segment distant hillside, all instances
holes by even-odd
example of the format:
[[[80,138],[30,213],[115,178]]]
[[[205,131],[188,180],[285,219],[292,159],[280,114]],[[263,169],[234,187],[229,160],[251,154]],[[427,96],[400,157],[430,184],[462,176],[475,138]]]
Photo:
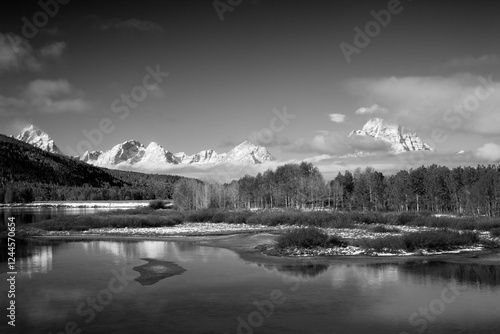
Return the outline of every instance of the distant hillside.
[[[30,182],[45,183],[66,186],[83,186],[85,185],[93,187],[120,186],[126,185],[124,181],[108,173],[101,168],[98,168],[65,156],[50,153],[18,140],[4,135],[0,135],[0,182]]]
[[[27,202],[34,200],[134,200],[161,198],[171,198],[173,190],[173,184],[183,177],[170,175],[145,174],[141,173],[107,169],[90,165],[81,161],[57,154],[53,154],[11,137],[0,134],[0,203]]]

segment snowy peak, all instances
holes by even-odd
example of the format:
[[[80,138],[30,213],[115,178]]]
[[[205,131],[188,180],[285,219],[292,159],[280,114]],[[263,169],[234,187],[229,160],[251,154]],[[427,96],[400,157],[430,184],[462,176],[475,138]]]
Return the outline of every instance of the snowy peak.
[[[393,153],[397,154],[409,151],[433,151],[434,149],[422,140],[415,132],[395,123],[389,122],[380,118],[373,118],[366,123],[361,130],[352,131],[349,136],[357,135],[360,136],[369,136],[374,138],[391,144]]]
[[[245,141],[238,145],[228,152],[225,158],[219,161],[225,163],[233,163],[254,164],[258,164],[262,163],[266,161],[271,161],[275,158],[269,153],[265,147],[260,146],[256,145],[249,141]]]
[[[82,160],[84,162],[91,163],[92,161],[96,161],[103,152],[101,151],[86,151],[82,157],[79,159]]]
[[[173,154],[175,158],[179,164],[206,164],[217,163],[221,156],[215,151],[211,149],[207,149],[209,150],[204,150],[192,155],[186,155],[185,152],[181,152]]]
[[[36,127],[34,125],[30,125],[22,130],[20,134],[15,138],[21,141],[25,142],[48,152],[58,154],[63,154],[60,150],[49,135]]]
[[[207,150],[200,151],[200,152],[189,157],[189,162],[187,163],[194,164],[213,163],[217,163],[220,158],[220,155],[215,151],[211,149]]]
[[[176,159],[172,153],[166,150],[160,145],[154,142],[151,142],[144,151],[144,155],[141,158],[141,163],[170,163],[168,164],[176,163]]]

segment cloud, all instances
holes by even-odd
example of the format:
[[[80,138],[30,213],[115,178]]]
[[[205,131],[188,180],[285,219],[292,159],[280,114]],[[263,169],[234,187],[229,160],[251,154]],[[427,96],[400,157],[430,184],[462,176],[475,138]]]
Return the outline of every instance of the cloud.
[[[11,34],[9,35],[0,33],[0,72],[4,71],[13,70],[29,69],[30,70],[40,70],[41,66],[40,62],[37,58],[33,49],[27,40],[21,38]]]
[[[82,113],[91,110],[91,103],[84,98],[82,92],[70,85],[68,81],[63,79],[57,80],[39,80],[31,81],[26,87],[18,96],[12,97],[7,97],[0,95],[0,115],[7,116],[23,116],[36,114]]]
[[[490,162],[499,162],[500,160],[500,145],[493,143],[486,143],[481,147],[476,150],[476,155],[480,158]]]
[[[29,41],[13,34],[6,34],[0,33],[0,72],[16,70],[25,70],[38,71],[42,69],[44,61],[48,59],[56,59],[60,58],[66,46],[66,42],[55,42],[45,46],[38,50],[34,50]]]
[[[129,29],[133,29],[141,32],[156,33],[163,32],[162,27],[156,23],[149,21],[132,18],[127,20],[120,20],[116,19],[110,20],[104,23],[99,24],[98,27],[103,30],[114,30]]]
[[[40,49],[40,53],[42,57],[60,58],[63,52],[67,45],[65,42],[55,42],[53,43],[48,45]]]
[[[380,113],[384,114],[388,113],[388,109],[386,108],[381,107],[377,104],[373,104],[372,106],[368,107],[362,107],[356,110],[355,114],[369,114]]]
[[[267,128],[252,133],[247,137],[250,141],[257,145],[267,147],[265,148],[280,146],[289,144],[291,142],[286,138],[280,137],[274,132]]]
[[[346,115],[342,114],[329,114],[330,119],[332,122],[341,123],[345,121]]]
[[[500,63],[500,56],[493,54],[481,55],[483,56],[473,57],[469,56],[469,57],[454,58],[445,63],[443,67],[449,68],[466,67],[471,67],[489,65],[495,65]]]
[[[54,80],[45,80],[40,79],[32,81],[28,84],[23,94],[27,95],[32,99],[71,94],[70,93],[74,90],[71,86],[68,81],[64,79]]]
[[[168,170],[161,168],[148,168],[141,166],[127,167],[128,170],[151,173],[166,173],[170,174],[196,178],[210,182],[227,183],[240,178],[247,174],[255,176],[258,172],[262,173],[269,169],[275,170],[279,166],[290,163],[298,164],[302,161],[308,161],[313,163],[322,173],[326,180],[333,180],[338,173],[347,170],[353,171],[359,167],[364,169],[368,166],[372,167],[386,175],[394,173],[400,170],[408,170],[411,168],[417,168],[422,165],[429,165],[436,164],[443,165],[443,161],[446,161],[446,165],[450,168],[461,166],[477,166],[477,160],[471,155],[443,154],[435,152],[423,151],[419,152],[406,152],[399,155],[395,155],[380,153],[376,155],[364,156],[323,156],[306,159],[296,159],[267,161],[261,164],[251,165],[232,165],[228,164],[212,165],[175,165],[169,166]]]
[[[368,136],[353,136],[349,137],[345,135],[326,131],[318,131],[314,137],[310,138],[299,138],[286,144],[281,147],[284,152],[296,153],[319,154],[325,154],[340,155],[353,154],[361,152],[370,153],[387,153],[391,151],[392,147],[385,142]]]
[[[354,79],[347,83],[346,88],[350,94],[362,103],[372,104],[374,100],[391,110],[391,118],[400,124],[411,127],[417,131],[431,131],[436,128],[440,128],[452,131],[482,134],[500,134],[500,87],[500,82],[495,82],[492,77],[481,77],[465,73],[446,77],[430,76],[393,77]]]

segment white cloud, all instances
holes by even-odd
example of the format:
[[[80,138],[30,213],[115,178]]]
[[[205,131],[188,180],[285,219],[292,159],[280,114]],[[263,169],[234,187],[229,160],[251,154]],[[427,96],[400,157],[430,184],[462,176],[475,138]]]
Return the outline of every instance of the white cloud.
[[[494,65],[500,63],[500,56],[493,54],[486,54],[488,55],[483,55],[476,57],[472,57],[470,56],[466,57],[454,58],[445,63],[443,66],[448,68],[465,67],[470,67],[488,65]]]
[[[386,106],[391,112],[393,120],[419,131],[425,130],[430,131],[437,128],[442,128],[448,131],[469,132],[480,134],[500,134],[500,128],[500,82],[495,82],[492,77],[480,77],[464,73],[448,77],[425,76],[354,79],[347,84],[348,91],[361,103],[371,103],[375,100],[382,105]]]
[[[91,109],[91,103],[83,98],[83,93],[71,86],[67,80],[62,79],[58,80],[35,80],[29,83],[25,89],[17,97],[7,97],[0,95],[0,115],[9,116],[13,115],[18,116],[37,114],[77,113],[82,113]]]
[[[60,58],[63,52],[67,45],[65,42],[54,42],[54,43],[47,45],[41,49],[40,48],[40,53],[42,57]]]
[[[281,146],[282,150],[286,152],[296,153],[317,154],[325,154],[340,155],[351,154],[359,152],[372,153],[386,153],[391,151],[391,146],[383,141],[367,136],[356,136],[348,137],[347,135],[343,134],[334,133],[326,131],[318,131],[314,137],[310,138],[299,138],[286,144]]]
[[[267,147],[275,147],[281,145],[285,145],[289,143],[289,140],[285,138],[279,136],[268,128],[265,128],[259,131],[256,131],[250,134],[247,139],[257,145]],[[235,146],[244,141],[242,139],[240,142],[232,146]]]
[[[346,117],[346,115],[342,114],[337,114],[333,113],[335,114],[329,114],[330,119],[332,122],[341,123],[345,121]]]
[[[356,114],[369,114],[380,113],[384,114],[388,113],[388,109],[386,108],[381,107],[377,104],[373,104],[372,106],[368,107],[362,107],[356,110]]]
[[[13,34],[6,34],[0,33],[0,73],[4,71],[19,70],[25,70],[38,71],[42,69],[44,61],[49,58],[54,59],[60,58],[66,46],[66,42],[55,42],[45,46],[38,51],[33,49],[28,40],[22,38]]]
[[[64,79],[54,80],[46,80],[38,79],[29,83],[25,89],[24,93],[30,97],[35,99],[40,98],[70,94],[74,90],[71,86],[68,81]]]
[[[167,171],[163,168],[153,169],[144,169],[144,167],[128,167],[129,170],[151,173],[165,173],[197,178],[211,182],[229,182],[242,177],[247,174],[255,176],[259,172],[263,172],[269,169],[275,170],[278,166],[290,163],[299,163],[302,161],[311,161],[320,171],[327,181],[334,179],[338,172],[343,172],[346,170],[354,171],[357,167],[364,169],[369,166],[387,175],[394,173],[400,170],[407,170],[411,168],[416,168],[422,165],[429,165],[436,164],[443,165],[443,161],[447,161],[446,165],[450,168],[461,166],[477,166],[477,161],[470,155],[442,154],[435,152],[420,152],[408,152],[398,155],[394,155],[381,153],[374,155],[361,157],[347,156],[343,157],[333,156],[318,156],[305,159],[298,159],[267,161],[261,164],[251,165],[204,165],[200,166],[190,165],[176,165],[170,166]]]
[[[40,62],[37,58],[33,49],[26,39],[22,39],[12,34],[10,35],[0,33],[0,72],[4,71],[13,70],[29,69],[32,70],[40,70],[41,66]]]
[[[491,162],[496,162],[500,161],[500,145],[499,145],[495,143],[486,143],[486,144],[476,150],[476,153],[478,157]]]

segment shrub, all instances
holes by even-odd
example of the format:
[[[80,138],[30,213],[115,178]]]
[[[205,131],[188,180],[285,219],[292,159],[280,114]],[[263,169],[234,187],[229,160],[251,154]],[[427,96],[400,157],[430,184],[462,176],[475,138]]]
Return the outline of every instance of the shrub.
[[[227,212],[224,217],[225,221],[223,222],[230,224],[243,224],[247,223],[247,220],[253,215],[255,215],[250,211],[241,211],[237,212]]]
[[[221,223],[226,221],[226,213],[224,212],[216,212],[212,217],[212,223]]]
[[[185,213],[185,221],[188,222],[209,222],[213,220],[213,217],[216,213],[216,211],[212,209],[204,209],[200,210],[197,210],[189,211]]]
[[[389,224],[390,222],[389,217],[390,216],[379,213],[373,212],[352,212],[354,213],[350,213],[350,215],[353,220],[358,223],[371,224]]]
[[[453,231],[440,230],[436,231],[427,231],[408,233],[401,236],[387,236],[382,238],[370,239],[361,239],[354,242],[355,245],[368,249],[372,249],[376,251],[387,250],[393,251],[398,250],[414,251],[418,249],[437,250],[445,250],[460,246],[472,245],[478,242],[479,238],[476,233],[468,232],[461,233]]]
[[[391,217],[391,224],[394,225],[408,225],[415,220],[418,216],[414,214],[410,213],[401,213]]]
[[[156,210],[161,209],[165,209],[165,205],[164,201],[160,200],[154,200],[150,202],[148,206],[153,209]]]
[[[351,217],[350,215],[346,214],[336,214],[338,215],[334,215],[334,217],[332,220],[328,221],[328,223],[320,225],[321,226],[325,227],[338,228],[356,228],[355,223],[355,222]]]
[[[425,231],[410,233],[403,235],[403,239],[407,250],[412,251],[421,248],[428,249],[443,250],[458,246],[462,246],[471,245],[478,242],[479,238],[477,234],[472,232],[465,232],[461,233],[455,231],[441,230],[435,231]]]
[[[329,240],[328,234],[322,230],[318,228],[314,227],[299,227],[286,232],[280,236],[278,238],[276,242],[277,247],[283,249],[283,248],[294,247],[310,248],[318,246],[322,246],[326,245]],[[333,239],[332,242],[336,242]]]
[[[173,226],[182,223],[184,217],[179,213],[173,213],[165,215],[153,214],[139,214],[129,215],[122,212],[121,214],[107,215],[102,215],[96,214],[92,215],[71,217],[67,216],[63,217],[57,217],[53,219],[30,224],[30,227],[44,229],[44,230],[61,231],[65,230],[82,231],[95,228],[118,228],[129,227],[133,228],[138,227],[160,227]]]
[[[493,237],[500,237],[500,228],[495,228],[490,230],[490,235]]]
[[[293,225],[299,223],[301,220],[304,221],[304,217],[302,212],[293,210],[294,211],[264,211],[253,214],[251,217],[248,217],[247,222],[249,224],[257,224],[270,226],[285,225]]]
[[[372,238],[365,238],[356,240],[352,243],[356,246],[376,251],[378,252],[383,251],[395,251],[405,249],[405,244],[402,238],[397,236],[386,236],[388,237],[370,239]]]
[[[343,239],[340,237],[336,235],[334,235],[329,237],[325,245],[323,246],[328,247],[342,247],[347,246],[347,242]]]
[[[376,233],[397,233],[401,231],[397,228],[391,227],[387,227],[383,225],[375,225],[377,226],[372,226],[368,228],[368,231]]]
[[[303,212],[296,210],[288,210],[286,211],[264,211],[256,213],[247,219],[247,224],[258,224],[270,226],[285,225],[313,226],[327,228],[327,227],[336,228],[354,228],[354,222],[349,214],[322,212],[324,211],[311,212]]]

